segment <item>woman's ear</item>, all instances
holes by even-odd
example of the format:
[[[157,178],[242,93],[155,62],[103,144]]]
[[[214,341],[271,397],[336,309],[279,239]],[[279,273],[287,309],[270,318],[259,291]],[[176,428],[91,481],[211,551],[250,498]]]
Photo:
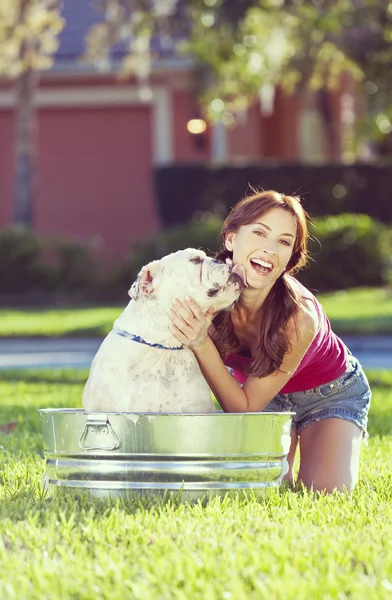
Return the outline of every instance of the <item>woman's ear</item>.
[[[232,252],[233,250],[233,236],[236,235],[232,232],[231,232],[227,234],[225,240],[225,246],[228,251]]]

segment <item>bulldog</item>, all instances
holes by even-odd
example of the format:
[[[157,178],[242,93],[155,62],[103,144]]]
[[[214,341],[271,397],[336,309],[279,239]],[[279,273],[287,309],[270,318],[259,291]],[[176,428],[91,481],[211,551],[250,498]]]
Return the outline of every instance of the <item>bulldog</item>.
[[[192,351],[184,346],[170,333],[168,311],[175,296],[183,301],[186,295],[191,296],[205,313],[212,305],[216,312],[233,307],[243,288],[241,270],[208,257],[203,251],[189,248],[168,255],[143,267],[128,293],[131,299],[98,350],[93,360],[88,378],[83,392],[82,403],[85,410],[93,412],[211,412],[215,410],[210,389],[202,374]]]

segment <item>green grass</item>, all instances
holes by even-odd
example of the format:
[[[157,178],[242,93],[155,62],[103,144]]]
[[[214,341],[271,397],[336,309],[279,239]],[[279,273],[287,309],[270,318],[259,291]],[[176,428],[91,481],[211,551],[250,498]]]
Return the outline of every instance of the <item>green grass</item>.
[[[380,334],[388,334],[392,333],[392,289],[384,288],[358,288],[350,290],[331,293],[320,296],[320,300],[324,307],[331,322],[333,328],[336,332],[347,333]]]
[[[37,336],[95,336],[102,337],[106,335],[125,306],[91,308],[35,309],[16,310],[12,309],[0,309],[0,318],[1,322],[0,337],[18,336],[22,337]],[[322,295],[320,299],[326,310],[334,329],[338,333],[379,333],[383,334],[392,333],[392,294],[391,290],[379,288],[355,288],[347,291],[343,291]]]
[[[370,443],[362,451],[360,481],[353,495],[314,495],[308,491],[283,489],[264,501],[225,499],[192,506],[171,502],[115,501],[108,503],[62,496],[52,499],[42,497],[40,483],[44,470],[39,416],[35,409],[46,407],[80,407],[82,389],[88,371],[55,370],[0,372],[0,423],[16,421],[20,424],[10,435],[0,434],[0,600],[89,600],[93,598],[108,600],[140,599],[145,600],[216,600],[257,600],[265,598],[278,600],[391,599],[392,571],[392,372],[368,373],[374,394],[369,423]]]
[[[120,314],[125,306],[121,307],[64,308],[48,309],[20,309],[16,310],[4,308],[0,309],[0,318],[1,322],[0,337],[31,337],[35,336],[52,337],[61,336],[90,337],[94,336],[103,337],[111,330],[114,321]]]

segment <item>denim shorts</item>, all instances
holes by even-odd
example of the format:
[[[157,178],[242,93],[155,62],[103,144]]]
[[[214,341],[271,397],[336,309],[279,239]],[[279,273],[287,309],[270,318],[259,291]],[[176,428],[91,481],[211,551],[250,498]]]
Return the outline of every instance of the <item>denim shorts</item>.
[[[368,436],[367,431],[368,414],[371,398],[371,392],[367,378],[358,360],[349,352],[347,369],[344,374],[335,380],[315,388],[288,394],[277,394],[263,410],[263,412],[293,412],[292,428],[299,434],[307,427],[321,420],[329,418],[338,418],[349,421],[357,425],[363,432],[365,440]],[[232,374],[232,369],[228,369]]]
[[[264,408],[264,412],[277,412],[290,411],[294,412],[292,426],[299,435],[307,427],[321,420],[329,418],[338,418],[349,421],[355,424],[363,431],[365,440],[368,436],[367,431],[368,414],[371,398],[371,392],[367,378],[359,362],[353,355],[349,354],[348,361],[348,367],[345,373],[337,379],[328,383],[312,389],[288,394],[279,394]]]

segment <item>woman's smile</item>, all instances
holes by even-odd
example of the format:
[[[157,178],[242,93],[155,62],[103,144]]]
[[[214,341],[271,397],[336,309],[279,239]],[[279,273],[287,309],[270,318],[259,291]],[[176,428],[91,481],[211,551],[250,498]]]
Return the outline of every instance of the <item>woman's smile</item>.
[[[273,270],[274,266],[272,262],[262,258],[253,257],[255,258],[250,259],[250,264],[251,266],[258,274],[263,275],[269,275]]]

